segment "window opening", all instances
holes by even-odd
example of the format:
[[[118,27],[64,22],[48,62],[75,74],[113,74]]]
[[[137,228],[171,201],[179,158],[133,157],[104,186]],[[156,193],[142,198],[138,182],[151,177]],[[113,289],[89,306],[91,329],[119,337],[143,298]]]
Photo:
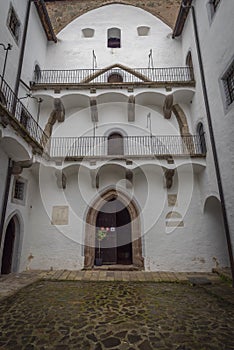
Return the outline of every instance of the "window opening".
[[[8,27],[10,30],[12,34],[16,41],[17,42],[19,41],[20,31],[20,21],[19,21],[15,11],[13,7],[11,6],[9,11],[8,22]]]
[[[108,41],[107,46],[110,48],[120,48],[121,46],[121,30],[118,28],[110,28],[107,33],[108,37]]]
[[[231,105],[233,103],[234,99],[234,60],[231,65],[228,69],[226,73],[224,75],[222,79],[223,83],[225,96],[226,102],[227,107]]]

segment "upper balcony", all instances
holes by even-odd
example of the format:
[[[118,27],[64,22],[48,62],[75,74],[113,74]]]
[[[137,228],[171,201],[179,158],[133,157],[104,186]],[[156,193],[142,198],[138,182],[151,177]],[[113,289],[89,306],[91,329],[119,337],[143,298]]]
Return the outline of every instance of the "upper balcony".
[[[137,158],[142,159],[150,158],[169,159],[176,157],[206,157],[206,150],[204,138],[204,135],[186,135],[182,136],[176,135],[161,135],[157,136],[153,135],[139,136],[130,136],[120,137],[114,134],[115,137],[97,136],[73,137],[51,137],[47,145],[46,150],[51,159],[58,159],[68,161],[74,161],[96,159],[116,159],[116,160]]]
[[[184,67],[156,68],[131,68],[118,64],[101,69],[85,69],[63,70],[36,70],[34,73],[34,79],[31,83],[32,90],[47,89],[52,89],[56,91],[59,91],[63,89],[68,89],[107,88],[120,88],[155,87],[166,87],[195,86],[193,68],[188,66]]]

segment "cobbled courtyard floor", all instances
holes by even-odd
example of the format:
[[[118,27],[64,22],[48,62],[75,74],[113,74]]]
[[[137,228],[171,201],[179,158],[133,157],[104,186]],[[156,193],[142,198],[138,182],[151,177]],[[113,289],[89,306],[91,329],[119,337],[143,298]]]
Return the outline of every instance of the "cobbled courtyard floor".
[[[169,349],[186,350],[229,350],[234,349],[234,314],[233,305],[211,294],[204,288],[181,283],[126,282],[46,281],[40,281],[20,290],[14,295],[5,299],[0,302],[0,349],[37,349],[41,350],[48,349],[102,350],[107,349],[130,350],[138,349],[143,350]]]

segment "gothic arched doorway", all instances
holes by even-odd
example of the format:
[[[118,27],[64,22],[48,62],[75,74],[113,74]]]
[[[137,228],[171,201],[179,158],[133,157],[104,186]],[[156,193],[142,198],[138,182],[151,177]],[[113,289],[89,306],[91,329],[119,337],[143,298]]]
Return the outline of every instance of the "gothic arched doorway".
[[[17,232],[19,229],[19,224],[18,220],[16,216],[13,216],[9,222],[6,230],[4,242],[2,259],[1,270],[1,274],[7,274],[11,273],[14,269],[14,261],[16,257],[17,253],[17,248],[18,242]]]
[[[115,198],[113,198],[106,202],[99,211],[97,216],[96,223],[96,232],[100,232],[101,237],[99,237],[104,239],[99,240],[96,233],[95,251],[95,258],[102,258],[102,264],[122,264],[127,265],[132,264],[132,254],[131,231],[131,218],[128,210],[122,202]]]
[[[132,264],[135,266],[143,268],[144,264],[142,254],[142,247],[139,212],[133,202],[123,193],[113,189],[108,191],[101,195],[89,209],[86,219],[85,246],[85,260],[84,265],[85,269],[94,267],[95,257],[99,256],[99,251],[101,250],[104,264]],[[97,237],[99,230],[104,231],[104,238],[100,245]],[[109,230],[106,232],[106,227]]]

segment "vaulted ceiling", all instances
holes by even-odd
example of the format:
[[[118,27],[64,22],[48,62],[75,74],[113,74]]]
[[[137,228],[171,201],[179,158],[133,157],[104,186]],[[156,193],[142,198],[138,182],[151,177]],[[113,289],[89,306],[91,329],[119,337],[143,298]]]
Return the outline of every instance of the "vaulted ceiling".
[[[56,34],[61,31],[64,27],[76,18],[84,14],[89,11],[106,5],[113,4],[123,4],[135,6],[145,10],[146,11],[159,18],[168,25],[172,28],[174,28],[177,16],[179,11],[181,0],[118,0],[120,1],[112,0],[44,0],[52,23],[53,28]]]

